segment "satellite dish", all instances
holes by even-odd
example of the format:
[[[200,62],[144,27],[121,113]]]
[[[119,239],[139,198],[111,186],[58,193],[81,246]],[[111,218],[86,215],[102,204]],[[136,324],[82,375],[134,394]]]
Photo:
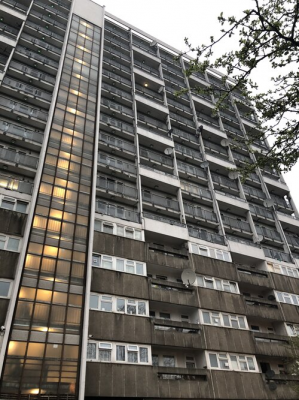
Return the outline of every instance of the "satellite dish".
[[[239,173],[236,171],[230,171],[228,174],[229,179],[234,180],[238,178],[239,177]]]
[[[275,376],[275,372],[274,371],[270,369],[271,370],[267,370],[265,374],[265,375],[267,379],[271,379]]]
[[[158,92],[159,94],[163,92],[164,90],[164,86],[160,86],[158,90]]]
[[[153,41],[150,43],[150,47],[153,47],[157,45],[157,41]]]
[[[167,148],[164,150],[164,154],[167,155],[171,155],[173,152],[173,148]]]
[[[228,147],[230,143],[231,142],[227,139],[222,139],[220,143],[222,145],[220,146],[227,147]]]
[[[259,242],[263,241],[264,238],[263,235],[258,234],[258,235],[253,237],[253,242],[256,243],[261,243]]]
[[[270,207],[274,206],[274,200],[272,199],[267,199],[263,201],[263,205],[267,208],[271,208]]]
[[[191,269],[186,269],[182,271],[181,278],[185,286],[188,287],[190,285],[194,284],[194,283],[196,280],[196,276],[195,272]]]
[[[268,298],[268,300],[273,301],[275,301],[275,296],[273,295],[269,295]],[[271,370],[266,371],[270,373],[271,371],[274,372]],[[269,379],[271,379],[270,377]]]
[[[201,163],[200,166],[200,167],[204,169],[208,168],[209,164],[209,162],[207,161],[205,161]]]
[[[269,388],[271,391],[275,391],[277,388],[277,384],[274,382],[269,382]]]

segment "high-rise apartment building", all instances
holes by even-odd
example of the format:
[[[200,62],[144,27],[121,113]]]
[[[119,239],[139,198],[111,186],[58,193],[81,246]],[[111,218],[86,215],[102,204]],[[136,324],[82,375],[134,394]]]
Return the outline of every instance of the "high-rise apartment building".
[[[299,215],[282,176],[272,169],[257,170],[242,182],[234,169],[254,160],[254,154],[241,144],[236,148],[231,145],[234,138],[247,138],[258,132],[256,114],[248,101],[236,90],[217,117],[212,112],[216,97],[194,93],[195,86],[225,88],[220,74],[213,70],[187,77],[184,72],[190,61],[187,57],[175,59],[179,52],[155,38],[109,14],[99,5],[89,0],[0,0],[0,373],[0,400],[76,400],[104,398],[173,399],[296,399],[292,384],[299,380],[288,371],[288,361],[293,352],[291,339],[299,333]],[[261,153],[267,151],[267,142],[254,141],[253,149]],[[185,88],[189,92],[177,97],[176,92]]]

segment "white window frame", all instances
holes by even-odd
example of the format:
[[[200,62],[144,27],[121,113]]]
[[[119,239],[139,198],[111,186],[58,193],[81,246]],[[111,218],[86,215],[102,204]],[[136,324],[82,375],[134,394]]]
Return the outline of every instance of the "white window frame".
[[[147,345],[139,344],[131,344],[120,342],[96,341],[90,340],[87,344],[91,344],[95,343],[97,350],[96,354],[96,358],[87,358],[88,361],[103,363],[115,363],[119,364],[142,365],[152,365],[152,361],[151,346]],[[111,360],[105,361],[99,359],[99,349],[111,351]],[[117,346],[121,346],[125,347],[125,361],[117,360]],[[134,352],[138,353],[137,359],[137,363],[128,361],[128,352]],[[140,350],[144,348],[147,349],[147,357],[148,361],[146,362],[140,361],[141,357]],[[87,353],[87,348],[86,351]]]
[[[203,310],[199,310],[200,312],[200,320],[202,325],[213,326],[222,327],[231,329],[248,330],[249,330],[248,323],[247,319],[245,315],[230,314],[230,313],[214,311],[202,309]],[[210,318],[211,323],[208,323],[204,321],[203,313],[208,313]],[[224,320],[224,316],[226,316],[229,318],[230,326],[225,325]],[[239,317],[243,319],[245,324],[245,328],[240,327]],[[215,315],[218,315],[219,320],[219,324],[216,324],[212,323],[213,319],[218,317]],[[237,320],[238,324],[238,328],[232,326],[232,320]]]
[[[95,229],[93,230],[100,232],[105,233],[103,230],[103,226],[104,224],[108,225],[112,227],[112,235],[128,238],[132,240],[143,241],[144,241],[144,236],[143,231],[144,230],[133,227],[127,225],[123,225],[118,223],[96,219],[95,222]],[[128,237],[130,236],[125,233],[130,232],[128,231],[133,232],[133,237]],[[119,234],[120,230],[123,231],[123,235]]]
[[[13,281],[8,279],[1,278],[0,281],[1,282],[6,282],[10,284],[7,296],[1,296],[0,294],[0,298],[5,299],[9,299],[11,296],[12,291],[13,287]]]
[[[259,373],[259,369],[257,364],[256,357],[253,355],[243,354],[215,352],[211,351],[206,351],[206,356],[207,368],[212,370],[231,371],[236,371],[252,373]],[[210,355],[216,355],[218,367],[212,367],[210,361]],[[234,367],[232,362],[231,357],[236,357],[237,368]],[[245,362],[248,368],[248,369],[241,369],[241,362]],[[249,368],[249,364],[252,360],[254,365],[255,370],[249,369]],[[224,362],[225,368],[220,368],[220,361]]]
[[[292,277],[298,279],[299,279],[299,272],[297,268],[295,267],[278,264],[267,262],[267,268],[272,272],[280,274],[286,276]]]
[[[197,275],[196,284],[199,288],[200,287],[208,288],[206,282],[213,282],[213,288],[214,289],[210,288],[209,289],[221,291],[234,294],[240,294],[239,288],[237,282],[225,280],[218,278],[211,277],[202,275]],[[227,285],[231,288],[232,286],[236,288],[236,291],[231,290],[229,291],[224,289],[225,285]],[[201,278],[203,281],[203,286],[198,283],[198,280]],[[218,288],[220,284],[221,288]]]
[[[292,305],[299,306],[299,295],[298,295],[291,293],[284,292],[278,291],[274,291],[276,299],[278,302]]]
[[[21,238],[19,237],[7,235],[0,233],[0,237],[5,237],[5,241],[3,241],[4,243],[4,248],[0,250],[11,251],[9,252],[19,253],[20,251],[19,252],[21,242]],[[8,248],[10,238],[11,239],[18,240],[19,242],[18,248],[17,250],[13,250]],[[2,240],[1,241],[2,243]]]
[[[299,336],[299,324],[287,323],[285,323],[287,334],[292,337],[294,337]]]
[[[190,253],[191,253],[207,257],[212,258],[226,262],[232,262],[232,259],[229,251],[212,247],[207,246],[205,245],[192,242],[189,242],[189,249]],[[206,253],[207,254],[201,254],[201,249]],[[214,252],[215,256],[212,256]]]
[[[91,295],[89,296],[96,296],[98,300],[98,308],[90,307],[91,310],[106,312],[110,312],[120,314],[137,316],[138,317],[149,317],[149,304],[148,300],[139,299],[127,298],[120,296],[105,294],[93,293],[93,292],[89,294]],[[110,301],[104,298],[106,297],[110,297],[111,298],[112,310],[110,311],[106,311],[108,310],[101,309],[101,302],[102,300],[108,302]],[[130,302],[134,302],[136,307],[136,314],[132,314],[127,312],[129,303]],[[125,311],[118,311],[117,308],[117,301],[119,300],[123,300],[125,304]],[[145,303],[145,314],[139,314],[138,309],[139,311],[139,304],[140,302]]]
[[[25,214],[27,214],[27,210],[28,208],[29,202],[25,200],[19,199],[12,197],[4,195],[0,195],[0,208],[1,208],[13,211],[19,212]],[[25,212],[19,211],[17,211],[17,206],[19,201],[20,202],[26,204],[26,208]],[[7,208],[3,207],[2,208],[2,204],[3,200],[9,202],[11,202],[13,205],[12,209]]]
[[[124,273],[129,273],[134,275],[146,277],[147,276],[147,272],[146,263],[140,261],[125,259],[118,257],[106,255],[105,254],[93,253],[92,256],[92,267],[100,268],[110,270],[116,271]],[[108,260],[112,262],[112,268],[106,268],[102,266],[102,260]],[[122,262],[124,266],[124,270],[117,269],[117,261],[121,261]],[[142,265],[143,270],[143,274],[142,275],[137,273],[138,264]],[[126,270],[129,265],[129,267],[133,266],[134,272],[127,272],[127,270]],[[97,261],[95,260],[99,260],[99,262]]]

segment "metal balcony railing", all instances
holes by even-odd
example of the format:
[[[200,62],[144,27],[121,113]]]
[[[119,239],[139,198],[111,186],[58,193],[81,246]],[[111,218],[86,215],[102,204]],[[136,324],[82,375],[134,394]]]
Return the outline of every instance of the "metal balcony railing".
[[[132,97],[131,94],[122,90],[116,89],[115,87],[104,82],[102,82],[102,89],[108,90],[107,91],[117,95],[126,99],[132,101]]]
[[[132,86],[132,84],[131,80],[121,77],[121,76],[103,69],[102,74],[107,77],[111,79],[113,79],[119,82],[128,86]]]
[[[140,167],[145,168],[152,171],[156,172],[156,173],[171,177],[171,178],[178,179],[178,176],[174,175],[170,173],[167,173],[163,171],[156,169],[147,165],[141,163],[140,166]]]
[[[174,75],[178,75],[183,78],[184,78],[184,74],[178,65],[177,68],[174,68],[168,65],[169,64],[162,63],[162,66],[163,70],[165,69],[170,72],[176,74]]]
[[[43,90],[41,90],[33,86],[28,85],[23,82],[14,79],[9,77],[5,76],[2,82],[3,86],[9,87],[20,91],[35,97],[41,100],[42,100],[46,101],[50,103],[52,99],[52,94]]]
[[[287,202],[284,198],[277,196],[273,194],[271,194],[271,197],[274,201],[274,203],[285,208],[292,210],[291,204]]]
[[[122,59],[128,62],[130,62],[130,57],[119,51],[110,46],[106,45],[104,45],[104,50],[108,51],[107,52],[117,56]]]
[[[173,88],[166,85],[165,84],[165,88],[166,92],[168,92],[174,95],[175,97],[178,90]],[[181,95],[177,98],[180,99],[184,99],[188,101],[189,101],[189,97],[187,93],[183,93],[185,94],[179,94]]]
[[[10,66],[10,68],[12,68],[22,72],[33,77],[43,81],[52,84],[50,85],[54,85],[56,81],[55,77],[40,71],[36,69],[34,69],[26,65],[19,63],[20,62],[11,61]]]
[[[177,165],[179,170],[202,178],[207,179],[207,176],[205,171],[201,169],[196,167],[189,164],[184,163],[180,161],[177,161]]]
[[[133,110],[129,108],[116,103],[105,98],[102,98],[100,103],[114,110],[116,110],[120,113],[124,115],[126,115],[132,117],[134,116]]]
[[[0,3],[4,3],[3,4],[12,8],[14,8],[23,13],[26,13],[28,9],[28,6],[26,6],[16,1],[12,0],[1,0]]]
[[[31,9],[30,12],[30,16],[34,16],[38,18],[39,20],[44,21],[51,24],[52,25],[61,29],[62,29],[64,32],[66,28],[66,24],[64,24],[58,21],[52,17],[48,15],[40,13],[33,9]]]
[[[188,107],[184,105],[177,101],[171,99],[167,99],[167,102],[168,104],[180,109],[190,114],[192,114],[192,110],[191,110],[190,106]]]
[[[235,124],[239,125],[239,121],[236,117],[226,113],[227,112],[221,111],[220,110],[220,114],[221,118],[222,118],[231,122]]]
[[[35,38],[32,36],[24,32],[22,32],[20,39],[24,39],[24,40],[36,45],[46,50],[54,53],[58,55],[62,54],[61,53],[61,49],[52,45],[50,45],[43,41]]]
[[[0,107],[7,109],[10,111],[15,111],[18,113],[37,119],[41,121],[46,122],[48,117],[48,113],[45,112],[38,109],[33,108],[24,104],[14,101],[9,98],[4,97],[0,95]]]
[[[207,241],[213,243],[219,244],[221,245],[225,245],[225,240],[223,236],[216,233],[209,232],[205,230],[197,228],[190,226],[188,226],[188,228],[189,236]]]
[[[197,117],[199,121],[202,121],[206,123],[211,124],[219,128],[219,120],[218,115],[214,117],[214,118],[203,113],[199,112],[197,112]]]
[[[211,83],[219,88],[224,89],[226,88],[224,83],[220,80],[216,78],[215,78],[209,74],[208,73],[208,78],[210,83]]]
[[[268,209],[258,206],[251,204],[249,204],[249,206],[251,213],[257,216],[261,216],[266,218],[269,219],[274,220],[274,216],[273,212],[268,210]]]
[[[135,165],[131,163],[118,159],[110,157],[103,153],[98,153],[98,163],[106,165],[110,167],[115,168],[122,171],[127,172],[131,174],[136,175],[137,171],[137,169]]]
[[[183,138],[189,141],[196,142],[198,145],[199,147],[198,139],[193,135],[189,133],[176,128],[172,128],[172,134],[181,137],[179,138]]]
[[[135,86],[136,94],[140,94],[148,98],[152,101],[156,102],[160,104],[164,104],[164,100],[163,95],[162,95],[159,93],[151,90],[140,85],[136,83],[135,82]]]
[[[0,55],[0,71],[3,72],[5,68],[8,58],[4,56]]]
[[[187,226],[186,225],[181,223],[180,221],[172,219],[167,217],[154,214],[153,214],[146,211],[143,214],[145,218],[153,219],[154,220],[168,224],[183,227]]]
[[[176,151],[181,153],[184,155],[200,160],[202,160],[202,156],[201,152],[185,146],[181,145],[177,143],[175,143],[175,149]]]
[[[122,122],[121,121],[114,118],[109,117],[106,115],[101,113],[100,116],[100,118],[101,122],[106,123],[109,127],[110,125],[120,129],[120,130],[131,133],[133,134],[134,132],[133,126],[127,124]]]
[[[152,126],[155,128],[161,129],[162,130],[167,131],[167,124],[153,118],[147,116],[143,114],[138,113],[137,116],[138,121],[139,121]]]
[[[241,117],[242,118],[251,122],[252,123],[256,124],[257,122],[253,114],[251,113],[245,113],[241,111],[240,110],[238,107],[238,111]]]
[[[96,212],[125,220],[133,222],[140,223],[139,213],[136,212],[114,204],[111,204],[98,200],[96,202]]]
[[[245,97],[239,93],[235,91],[232,92],[233,96],[242,101],[248,105],[251,106],[251,104],[249,100]]]
[[[133,38],[133,42],[132,44],[137,47],[156,56],[157,56],[157,52],[155,48],[150,46],[150,43],[142,42],[138,40],[134,37]]]
[[[260,181],[259,176],[255,173],[249,173],[247,177],[247,178],[259,183],[260,183]]]
[[[24,166],[29,168],[36,169],[38,164],[39,159],[33,156],[21,153],[18,152],[13,150],[4,148],[0,148],[0,159],[5,162],[9,162]]]
[[[5,36],[14,40],[15,40],[19,32],[20,31],[12,27],[1,22],[0,23],[0,34],[4,35]]]
[[[122,182],[118,181],[112,181],[112,180],[102,176],[98,176],[97,179],[97,188],[104,189],[108,191],[114,192],[133,199],[137,199],[138,195],[137,194],[137,189],[133,187],[127,185]]]
[[[176,200],[166,198],[166,197],[151,193],[152,192],[144,191],[143,189],[142,194],[142,198],[144,202],[151,203],[156,206],[160,206],[165,208],[174,210],[179,212],[180,210],[179,206],[179,202]]]
[[[223,123],[223,124],[225,131],[241,137],[244,137],[244,133],[240,130],[242,129],[238,129],[229,125],[224,122]]]
[[[51,37],[62,42],[63,42],[64,38],[64,37],[45,28],[31,21],[27,20],[26,23],[25,27],[29,27],[36,30],[36,31],[41,32],[41,33]]]
[[[247,202],[246,200],[238,196],[234,195],[230,193],[228,193],[222,190],[223,191],[217,190],[215,190],[215,192],[228,197],[238,200],[238,201]]]
[[[236,190],[240,190],[238,189],[238,185],[235,181],[231,180],[230,179],[223,176],[218,175],[214,173],[211,173],[212,178],[213,182],[218,184],[221,185],[228,187],[231,189]]]
[[[105,34],[104,38],[105,42],[107,42],[106,41],[112,45],[116,45],[128,52],[130,51],[129,44],[130,43],[126,43],[126,44],[116,39],[109,35]]]
[[[113,27],[108,25],[106,20],[105,22],[105,30],[106,30],[114,34],[119,36],[128,41],[129,41],[129,35],[128,37],[129,31],[121,30],[117,28],[114,25]]]
[[[207,140],[203,140],[205,148],[206,149],[210,150],[212,154],[213,153],[215,152],[222,156],[226,158],[228,158],[227,150],[221,146]]]
[[[140,157],[143,157],[155,162],[161,163],[163,165],[173,167],[173,159],[169,157],[167,157],[151,150],[150,150],[140,147]]]
[[[243,244],[248,245],[250,246],[259,248],[259,245],[254,243],[250,240],[246,239],[231,235],[227,235],[227,238],[228,240]]]
[[[103,62],[112,66],[113,67],[117,68],[118,70],[123,71],[129,74],[131,74],[131,70],[130,68],[119,63],[114,60],[111,59],[107,57],[103,57]]]
[[[212,199],[212,197],[211,193],[208,189],[195,185],[193,185],[189,183],[181,181],[181,189],[186,192],[197,195],[204,198],[208,199]]]
[[[243,185],[243,189],[245,193],[245,194],[262,199],[266,199],[266,195],[265,194],[262,190],[251,187],[252,186]]]
[[[0,187],[6,189],[20,192],[21,193],[32,194],[33,187],[34,185],[33,183],[20,180],[13,177],[6,176],[2,174],[0,174]]]
[[[292,260],[290,254],[279,251],[272,249],[264,247],[263,246],[263,250],[266,257],[267,257],[281,261],[288,262],[292,262]]]
[[[251,230],[250,225],[247,221],[243,220],[241,220],[225,215],[221,215],[224,226],[227,226],[232,229],[236,229],[250,233],[251,233]]]
[[[297,236],[292,235],[285,233],[286,238],[289,245],[299,248],[299,237]]]
[[[193,74],[194,76],[203,80],[206,81],[205,75],[202,73],[198,71],[194,72],[192,72],[192,76]],[[186,68],[188,68],[187,66]]]
[[[146,65],[147,64],[137,61],[139,60],[134,60],[134,67],[140,68],[141,69],[145,71],[150,74],[154,75],[160,78],[160,74],[159,70]]]
[[[216,214],[212,211],[207,210],[200,207],[184,203],[184,209],[185,213],[194,217],[202,219],[216,223],[218,222]]]
[[[169,53],[163,52],[165,51],[160,50],[160,55],[161,59],[163,59],[169,62],[178,66],[179,68],[180,66],[179,62],[175,60],[176,55],[173,55]]]
[[[135,154],[136,150],[136,148],[132,143],[116,138],[118,137],[108,135],[104,133],[100,132],[99,135],[99,141],[103,142],[107,144],[118,148],[125,151]]]
[[[165,80],[167,80],[176,85],[183,88],[186,88],[185,82],[183,78],[181,80],[177,79],[170,75],[165,73],[165,71],[163,75],[163,76]],[[178,76],[177,76],[178,78],[180,77]]]
[[[212,99],[210,95],[207,93],[202,92],[200,93],[196,91],[196,88],[192,88],[191,86],[191,91],[193,96],[203,99],[208,102],[212,103]],[[202,89],[204,89],[203,87]]]
[[[0,131],[7,134],[8,133],[19,137],[25,140],[29,140],[41,144],[43,141],[43,136],[44,136],[43,132],[31,130],[22,126],[9,122],[2,120],[0,120]]]
[[[169,114],[170,118],[176,121],[178,121],[185,125],[189,126],[190,127],[195,128],[195,125],[193,119],[190,119],[192,120],[183,117],[175,113],[171,112]]]
[[[46,5],[46,4],[41,2],[37,0],[35,0],[34,3],[34,4],[39,6],[45,9],[51,13],[53,13],[60,16],[61,17],[67,20],[68,18],[68,13],[64,13],[56,9],[51,7],[50,5]]]
[[[282,239],[279,233],[276,231],[263,226],[256,225],[256,229],[257,233],[264,236],[264,238],[269,239],[273,239],[271,240],[282,242]]]
[[[249,163],[249,164],[253,163],[253,160],[249,157],[242,154],[238,153],[234,151],[232,151],[233,157],[236,160],[241,161],[239,162]]]
[[[54,68],[57,69],[59,64],[57,63],[59,62],[54,61],[47,57],[43,56],[28,49],[20,45],[19,44],[16,48],[16,52],[20,54],[24,55],[30,58],[38,61],[46,65]]]

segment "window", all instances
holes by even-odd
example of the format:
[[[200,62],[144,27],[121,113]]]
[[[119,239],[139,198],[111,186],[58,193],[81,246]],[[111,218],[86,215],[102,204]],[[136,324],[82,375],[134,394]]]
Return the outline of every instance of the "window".
[[[153,353],[152,358],[152,365],[155,366],[159,366],[159,357],[158,355],[154,355]]]
[[[99,254],[93,253],[92,260],[92,267],[98,267],[127,273],[134,274],[142,276],[146,276],[146,267],[145,263],[143,263],[136,261],[123,259]]]
[[[293,267],[276,264],[271,263],[267,263],[269,269],[274,272],[296,278],[299,278],[299,274],[298,269]]]
[[[275,291],[275,296],[276,294],[277,301],[289,304],[298,306],[299,304],[299,297],[298,295],[282,292]]]
[[[219,249],[217,249],[210,247],[194,243],[190,243],[190,252],[196,254],[206,257],[214,258],[220,260],[228,262],[231,262],[231,257],[229,252],[225,250]]]
[[[203,324],[209,325],[220,326],[238,329],[248,329],[247,321],[245,316],[242,316],[231,314],[203,310],[201,311]]]
[[[102,362],[122,363],[139,364],[149,364],[150,352],[150,347],[148,346],[121,343],[95,342],[89,342],[87,348],[87,359]],[[98,347],[98,355],[96,350]]]
[[[239,294],[239,291],[238,286],[236,282],[228,281],[220,279],[213,278],[211,277],[197,276],[197,285],[201,287],[223,291]]]
[[[17,238],[4,235],[0,235],[0,250],[5,250],[10,251],[17,252],[19,251],[20,239]]]
[[[194,357],[188,356],[186,356],[186,368],[195,368],[196,366],[195,362]]]
[[[11,282],[12,281],[4,280],[0,280],[0,297],[8,298],[10,294]]]
[[[14,198],[3,196],[1,196],[0,199],[0,207],[5,209],[19,212],[24,213],[26,213],[28,204],[28,202],[18,200]]]
[[[94,227],[95,231],[103,232],[104,233],[113,234],[119,236],[141,241],[143,240],[142,230],[127,226],[98,220],[95,220],[95,224]]]
[[[230,370],[248,372],[258,372],[257,364],[254,356],[223,353],[208,353],[209,364],[211,369],[215,369]]]
[[[90,308],[95,309],[101,311],[109,312],[122,313],[131,315],[144,316],[148,316],[148,301],[133,299],[121,298],[113,296],[96,294],[91,294],[90,299]]]
[[[169,313],[166,313],[160,312],[160,318],[165,319],[170,319],[171,317]]]
[[[175,360],[174,356],[163,355],[163,366],[170,367],[175,367]]]
[[[297,324],[288,324],[287,322],[286,326],[287,332],[289,336],[298,336],[299,334],[299,325]]]

